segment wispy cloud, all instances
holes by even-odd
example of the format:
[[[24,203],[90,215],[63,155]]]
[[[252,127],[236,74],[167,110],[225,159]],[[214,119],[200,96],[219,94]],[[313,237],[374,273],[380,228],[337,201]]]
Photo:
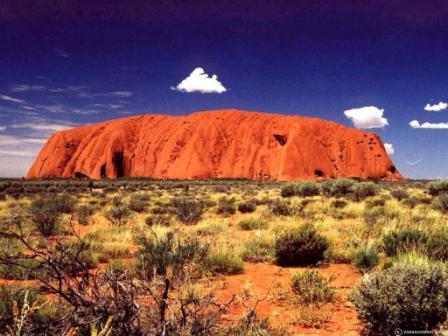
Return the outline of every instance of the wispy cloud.
[[[93,95],[99,96],[110,97],[114,97],[125,98],[133,96],[133,92],[129,91],[109,91],[111,92],[97,93]]]
[[[56,49],[54,50],[56,54],[60,57],[65,58],[69,58],[70,55],[65,51],[61,49]]]
[[[448,103],[444,102],[440,102],[436,104],[426,104],[424,108],[426,111],[430,111],[437,112],[444,110],[448,108]]]
[[[0,99],[6,101],[20,104],[24,104],[26,103],[25,100],[16,98],[6,95],[0,95]]]
[[[409,124],[412,128],[417,129],[448,129],[448,122],[436,123],[425,122],[422,124],[420,124],[420,122],[416,120],[414,120],[409,123]]]
[[[423,159],[419,159],[415,161],[407,161],[407,164],[411,166],[414,166],[418,164],[423,161]]]
[[[42,92],[47,90],[47,87],[43,85],[34,85],[20,84],[16,84],[11,87],[11,92],[21,92],[36,91],[40,91]]]
[[[75,127],[79,125],[76,124],[67,122],[62,122],[54,123],[50,122],[30,123],[25,122],[25,123],[14,124],[8,127],[15,129],[21,128],[25,128],[38,131],[60,131],[70,129]]]
[[[197,67],[191,72],[189,76],[182,80],[180,83],[173,87],[170,88],[175,91],[190,93],[196,92],[203,93],[223,93],[227,91],[227,90],[218,79],[217,75],[213,74],[214,75],[210,76],[206,73],[203,68]]]

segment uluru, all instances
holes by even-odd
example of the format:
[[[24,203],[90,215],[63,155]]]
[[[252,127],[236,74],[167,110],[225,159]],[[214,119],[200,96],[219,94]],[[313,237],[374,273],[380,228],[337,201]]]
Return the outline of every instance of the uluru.
[[[402,177],[389,157],[379,136],[373,133],[344,126],[336,123],[315,118],[234,110],[219,110],[193,113],[185,116],[163,115],[145,115],[122,118],[54,133],[40,152],[28,173],[27,178],[83,177],[92,179],[130,177],[148,177],[160,179],[184,179],[239,178],[287,181],[314,180],[349,177],[379,180],[398,180]]]

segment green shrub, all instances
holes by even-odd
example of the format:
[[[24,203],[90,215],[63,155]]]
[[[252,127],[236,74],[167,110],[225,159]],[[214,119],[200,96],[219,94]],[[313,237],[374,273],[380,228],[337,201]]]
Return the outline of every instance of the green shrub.
[[[288,216],[292,215],[293,211],[291,206],[289,202],[284,201],[280,200],[276,200],[270,205],[272,213],[275,215],[280,216]]]
[[[331,302],[333,299],[335,294],[334,290],[330,287],[330,281],[324,277],[320,275],[318,271],[314,270],[303,270],[295,273],[292,278],[292,287],[294,292],[299,295],[300,301],[307,304],[316,303],[324,303]]]
[[[441,180],[443,181],[438,181],[432,182],[428,184],[428,191],[430,195],[435,196],[436,196],[442,193],[448,193],[448,180]]]
[[[130,219],[132,216],[132,212],[126,205],[122,204],[115,207],[110,208],[106,213],[106,218],[113,224],[118,226],[122,226],[126,224]]]
[[[439,194],[438,199],[439,206],[442,212],[447,213],[448,213],[448,193],[442,193],[444,194]]]
[[[52,198],[54,205],[54,209],[59,212],[67,214],[71,214],[73,211],[76,205],[76,199],[73,197],[69,195],[65,194],[62,195],[55,198]]]
[[[284,185],[281,189],[281,196],[284,197],[291,197],[295,195],[295,184],[291,183]]]
[[[149,196],[144,194],[132,194],[130,198],[129,205],[128,205],[131,210],[140,213],[146,211],[146,209],[148,205],[149,200]]]
[[[324,182],[323,185],[324,192],[329,195],[336,196],[343,196],[348,195],[352,193],[352,188],[355,183],[355,181],[351,179],[335,179],[337,180],[328,181]]]
[[[366,197],[375,196],[377,193],[377,185],[371,182],[359,182],[361,183],[357,183],[352,186],[352,190],[355,196],[356,200],[358,202],[366,198]]]
[[[448,235],[446,234],[434,234],[436,235],[431,235],[428,239],[426,245],[426,251],[429,257],[436,260],[444,261],[448,261]]]
[[[346,201],[337,199],[336,200],[332,200],[330,204],[330,207],[334,208],[341,209],[346,207],[348,203]]]
[[[40,270],[39,267],[39,262],[33,259],[28,259],[25,258],[16,260],[14,264],[0,263],[0,278],[10,280],[32,280]]]
[[[411,197],[403,199],[402,203],[409,208],[413,209],[418,203],[419,205],[420,200],[419,198],[415,196],[411,196]]]
[[[95,212],[95,208],[91,206],[87,205],[82,205],[77,208],[77,217],[79,224],[84,225],[85,225],[89,224],[90,218],[93,214]]]
[[[247,218],[249,219],[244,219],[239,222],[238,225],[242,230],[260,230],[265,229],[268,227],[268,223],[262,219],[260,218]]]
[[[318,183],[308,182],[303,182],[295,184],[294,189],[295,194],[299,196],[305,197],[312,196],[316,196],[320,194],[321,190],[320,186]]]
[[[173,213],[179,221],[185,224],[191,225],[197,223],[201,219],[204,212],[205,212],[205,208],[202,202],[196,200],[191,198],[175,198],[171,201],[171,205]]]
[[[217,214],[223,215],[225,217],[231,216],[231,215],[235,214],[236,210],[235,200],[232,198],[228,198],[224,197],[219,200],[217,210],[216,209]]]
[[[170,226],[172,223],[172,219],[170,215],[165,214],[162,214],[158,215],[151,215],[145,218],[145,224],[149,226],[158,225],[166,226]]]
[[[384,250],[388,256],[392,256],[396,255],[400,253],[406,253],[412,251],[417,251],[424,247],[428,239],[428,237],[426,233],[420,230],[410,229],[404,229],[390,232],[383,237]]]
[[[256,210],[256,206],[255,202],[251,201],[247,201],[249,202],[240,203],[238,206],[238,211],[240,211],[242,213],[251,213],[255,211]]]
[[[279,236],[276,241],[275,246],[276,256],[278,264],[286,266],[291,265],[301,265],[305,266],[310,265],[314,265],[324,259],[324,254],[329,246],[327,239],[319,234],[311,225],[305,225],[295,230],[288,231]]]
[[[203,270],[209,272],[213,274],[224,274],[226,275],[239,274],[244,272],[244,265],[241,257],[232,254],[226,253],[218,253],[220,252],[209,255],[203,262],[202,265]]]
[[[54,235],[57,231],[61,218],[62,214],[60,210],[57,205],[52,198],[40,198],[31,202],[29,210],[31,219],[34,224],[36,228],[44,237],[48,237]]]
[[[378,265],[379,261],[379,254],[378,249],[374,246],[367,246],[369,247],[359,249],[354,253],[353,260],[353,264],[357,267],[363,270],[369,270]]]
[[[361,283],[350,295],[350,299],[366,327],[372,332],[384,335],[392,335],[397,328],[404,330],[434,330],[446,321],[448,312],[448,277],[447,272],[438,266],[431,266],[398,264],[382,272],[370,274],[363,279]]]
[[[407,191],[403,189],[397,189],[390,191],[390,193],[391,196],[399,201],[401,201],[409,198],[409,195]]]

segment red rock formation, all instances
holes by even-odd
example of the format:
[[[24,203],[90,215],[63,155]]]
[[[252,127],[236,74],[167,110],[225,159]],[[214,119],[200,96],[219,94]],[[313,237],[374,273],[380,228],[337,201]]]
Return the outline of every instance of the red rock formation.
[[[66,177],[113,178],[124,176],[172,179],[239,178],[281,180],[297,180],[346,177],[395,180],[401,179],[401,175],[390,160],[378,135],[365,131],[349,128],[335,123],[313,118],[231,110],[222,110],[194,113],[186,116],[148,115],[129,117],[55,133],[42,150],[28,173],[27,178]]]

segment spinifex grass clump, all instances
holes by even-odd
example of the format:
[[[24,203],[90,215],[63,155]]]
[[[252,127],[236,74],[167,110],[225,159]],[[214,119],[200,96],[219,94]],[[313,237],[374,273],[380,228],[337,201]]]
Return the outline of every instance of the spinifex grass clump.
[[[126,205],[122,204],[119,205],[111,208],[106,212],[106,218],[113,224],[118,226],[122,226],[126,224],[129,220],[131,218],[132,214],[131,210]]]
[[[206,210],[203,202],[196,200],[192,198],[181,197],[179,198],[175,198],[171,201],[171,205],[172,211],[175,217],[181,222],[185,224],[195,224],[202,218],[203,214]]]
[[[299,300],[306,304],[317,303],[325,303],[329,302],[333,300],[335,294],[334,290],[330,287],[330,282],[331,281],[319,274],[318,270],[306,270],[295,273],[292,279],[292,287],[294,292],[298,294]]]
[[[30,205],[29,212],[31,219],[34,224],[36,228],[44,237],[48,237],[54,235],[57,231],[62,215],[60,204],[52,198],[38,198],[33,201]]]
[[[317,232],[312,225],[304,225],[297,229],[289,230],[278,237],[275,246],[276,256],[278,264],[285,266],[295,265],[302,266],[314,265],[324,260],[324,254],[329,246],[328,240]]]

